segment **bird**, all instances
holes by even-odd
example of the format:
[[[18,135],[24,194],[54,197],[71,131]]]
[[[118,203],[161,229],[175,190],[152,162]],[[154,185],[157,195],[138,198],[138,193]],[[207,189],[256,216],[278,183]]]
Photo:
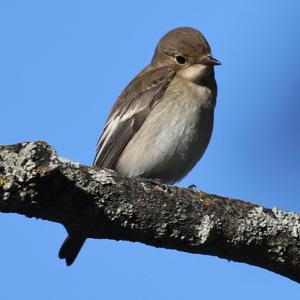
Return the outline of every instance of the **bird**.
[[[151,63],[142,70],[128,85],[117,99],[106,122],[101,136],[98,141],[93,166],[97,168],[105,168],[112,169],[125,176],[132,177],[142,177],[157,180],[164,184],[173,184],[180,180],[190,171],[203,155],[209,143],[212,133],[217,93],[217,86],[214,73],[214,66],[221,64],[217,59],[213,58],[209,44],[203,34],[196,29],[188,27],[179,27],[168,32],[161,38],[156,47]],[[66,260],[66,265],[72,265],[86,239],[86,237],[69,233],[59,252],[59,257]]]

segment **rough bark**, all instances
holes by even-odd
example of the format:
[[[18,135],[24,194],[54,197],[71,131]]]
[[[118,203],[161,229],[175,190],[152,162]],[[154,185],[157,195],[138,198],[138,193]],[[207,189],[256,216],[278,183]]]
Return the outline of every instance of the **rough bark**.
[[[98,170],[69,161],[57,156],[53,148],[43,142],[30,142],[0,147],[0,211],[4,213],[11,212],[56,222],[63,224],[68,231],[77,232],[87,237],[134,241],[154,246],[180,250],[186,252],[207,254],[262,267],[287,277],[300,283],[300,216],[292,212],[285,212],[275,208],[268,209],[246,202],[173,186],[166,186],[150,180],[140,178],[130,179],[110,170]]]

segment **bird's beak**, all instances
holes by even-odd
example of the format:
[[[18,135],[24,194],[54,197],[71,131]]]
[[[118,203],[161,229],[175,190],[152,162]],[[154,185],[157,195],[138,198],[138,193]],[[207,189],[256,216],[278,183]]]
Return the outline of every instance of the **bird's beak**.
[[[201,64],[208,65],[221,65],[221,63],[216,59],[211,56],[209,56],[205,57],[202,61],[201,59]]]

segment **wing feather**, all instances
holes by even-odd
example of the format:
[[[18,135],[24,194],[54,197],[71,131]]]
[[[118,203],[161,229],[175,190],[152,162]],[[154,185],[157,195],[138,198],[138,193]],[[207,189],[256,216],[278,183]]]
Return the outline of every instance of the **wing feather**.
[[[99,167],[114,169],[122,152],[128,143],[140,128],[155,105],[159,102],[170,83],[174,77],[176,72],[169,67],[164,67],[153,69],[152,70],[148,67],[137,76],[127,87],[117,100],[107,121],[102,134],[98,141],[95,159],[93,165]]]

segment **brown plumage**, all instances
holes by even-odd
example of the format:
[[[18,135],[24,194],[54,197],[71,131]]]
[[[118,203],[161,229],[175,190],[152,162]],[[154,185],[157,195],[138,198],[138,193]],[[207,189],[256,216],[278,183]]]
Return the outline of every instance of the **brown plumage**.
[[[212,58],[210,46],[205,38],[198,30],[191,28],[177,28],[169,32],[159,41],[150,65],[138,74],[129,84],[117,100],[108,118],[102,134],[98,142],[96,155],[93,165],[96,167],[113,169],[127,176],[141,176],[156,179],[166,183],[173,183],[184,177],[202,156],[210,140],[213,124],[213,114],[216,100],[217,90],[213,66],[220,64],[216,59]],[[72,264],[80,250],[85,240],[82,236],[71,235],[65,240],[58,257],[66,259],[67,266]]]

